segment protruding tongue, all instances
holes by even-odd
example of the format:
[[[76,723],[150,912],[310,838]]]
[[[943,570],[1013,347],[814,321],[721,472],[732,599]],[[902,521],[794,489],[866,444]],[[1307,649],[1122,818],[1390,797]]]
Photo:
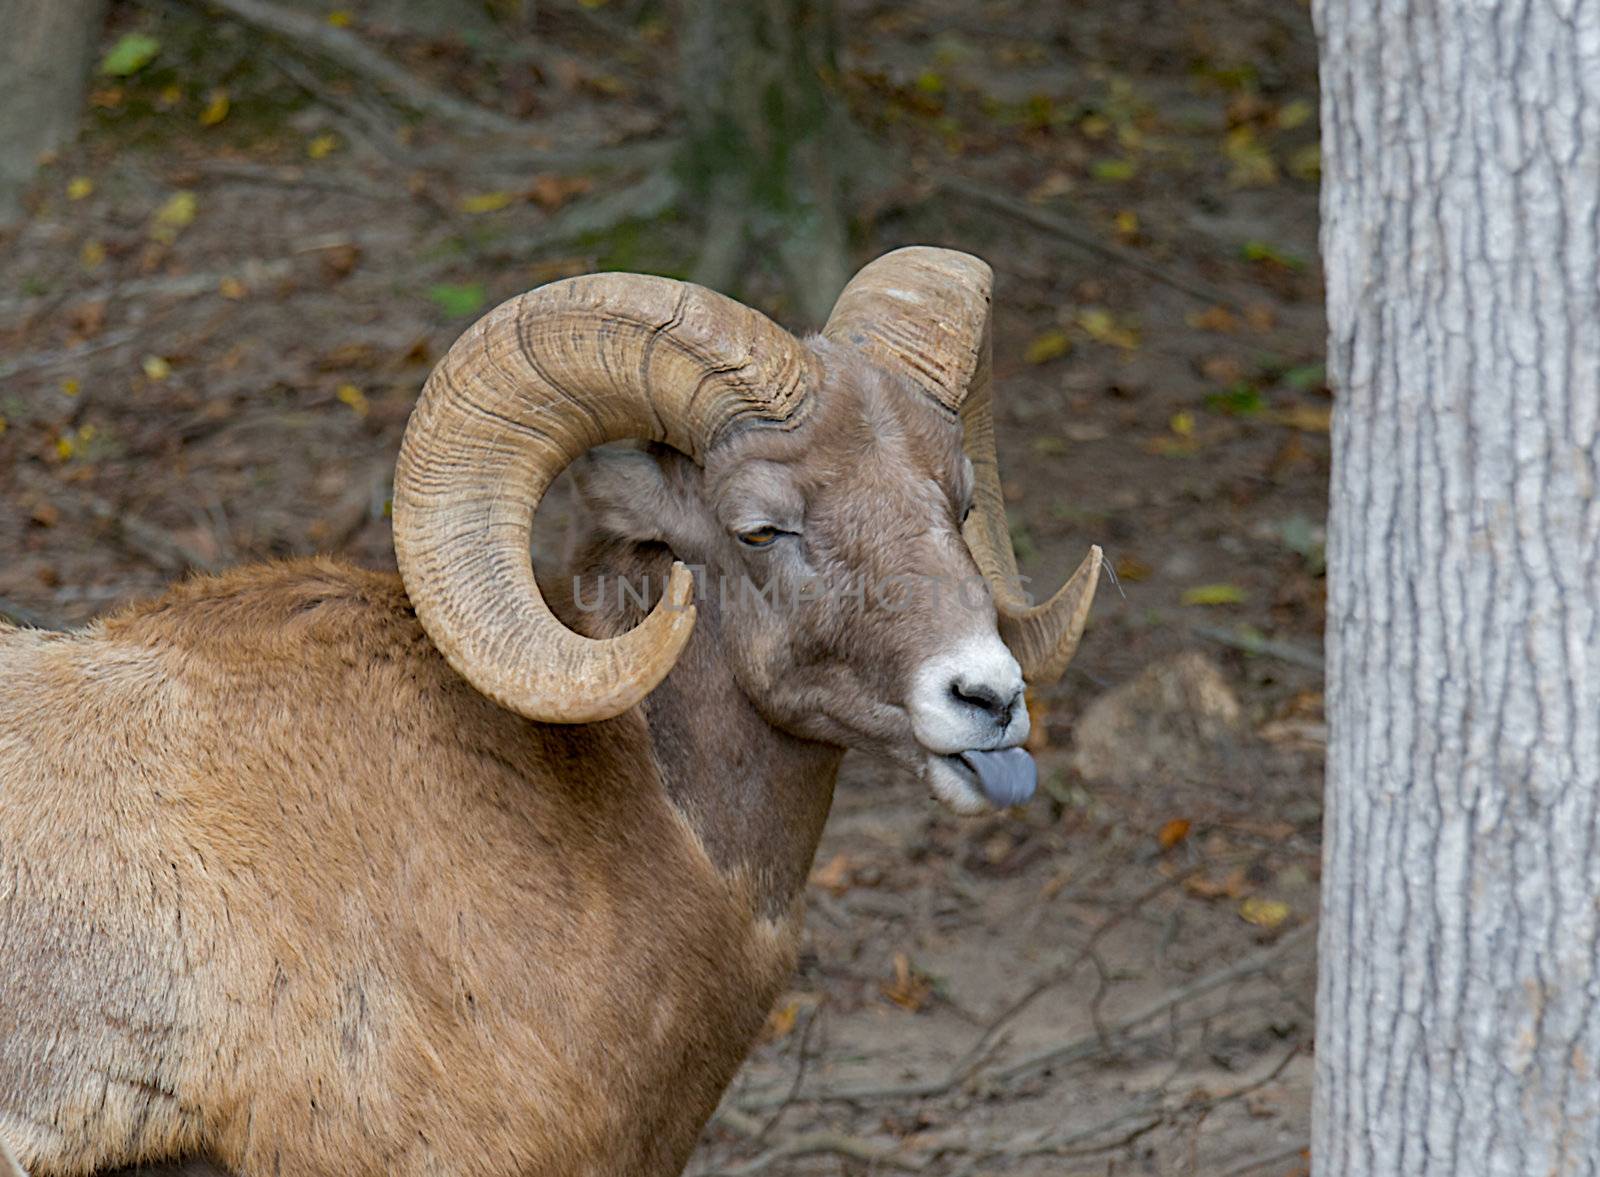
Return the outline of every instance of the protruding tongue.
[[[1037,770],[1033,758],[1020,747],[997,751],[968,751],[960,754],[960,758],[976,775],[983,793],[997,807],[1006,807],[1024,803],[1033,795],[1037,782]]]

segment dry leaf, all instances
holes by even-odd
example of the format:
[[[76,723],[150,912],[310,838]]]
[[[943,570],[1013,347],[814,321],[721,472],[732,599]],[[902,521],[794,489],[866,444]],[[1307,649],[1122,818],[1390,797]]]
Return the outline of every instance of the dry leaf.
[[[1235,334],[1240,327],[1239,319],[1233,312],[1223,306],[1212,306],[1203,311],[1189,315],[1186,320],[1192,328],[1223,334]]]
[[[370,408],[368,400],[360,389],[352,384],[343,384],[338,387],[336,394],[341,402],[350,407],[357,417],[364,418],[368,415]]]
[[[1135,556],[1130,554],[1124,554],[1118,558],[1114,565],[1114,569],[1118,578],[1132,582],[1138,582],[1146,580],[1154,573],[1152,567]]]
[[[770,1011],[761,1034],[761,1041],[768,1042],[780,1040],[792,1032],[796,1024],[802,1004],[796,1000],[791,1000]]]
[[[91,239],[83,244],[80,251],[80,262],[86,270],[96,268],[106,260],[107,253],[104,244],[97,240]]]
[[[307,145],[307,155],[314,160],[320,160],[331,154],[339,146],[339,140],[337,136],[331,133],[324,133],[313,138]]]
[[[528,197],[547,212],[557,210],[573,198],[590,190],[593,182],[587,177],[564,177],[553,175],[541,175],[533,181],[528,190]]]
[[[147,355],[141,361],[141,367],[145,375],[153,381],[163,381],[171,375],[171,367],[169,362],[164,358],[158,355]]]
[[[512,193],[505,191],[492,191],[463,197],[459,204],[462,213],[479,214],[502,210],[512,204],[516,197]]]
[[[912,1013],[920,1011],[925,1005],[932,992],[931,982],[913,969],[906,954],[898,951],[894,957],[894,980],[881,986],[882,993],[891,1002]]]
[[[243,282],[233,276],[225,276],[220,280],[218,291],[223,298],[235,301],[245,298],[248,294],[248,289]]]
[[[1139,340],[1137,331],[1130,327],[1119,324],[1110,312],[1102,308],[1090,308],[1080,311],[1077,321],[1080,327],[1095,340],[1127,350],[1137,349]]]
[[[1239,586],[1228,583],[1214,583],[1194,586],[1184,591],[1180,599],[1182,604],[1192,606],[1214,606],[1240,604],[1246,600],[1246,592]]]
[[[1290,916],[1291,910],[1287,903],[1255,897],[1251,897],[1242,901],[1239,908],[1239,915],[1247,922],[1255,926],[1270,929],[1278,927]]]
[[[149,233],[151,238],[163,244],[171,244],[183,230],[196,219],[198,208],[197,194],[189,190],[180,190],[171,196],[153,216]]]
[[[200,125],[208,127],[217,125],[226,119],[230,109],[230,100],[227,90],[223,88],[215,88],[210,93],[207,104],[197,119]]]
[[[69,200],[75,201],[83,199],[92,194],[94,187],[92,180],[88,177],[78,176],[70,180],[66,188],[66,194]]]
[[[1272,417],[1275,422],[1306,432],[1329,432],[1331,428],[1331,406],[1322,406],[1299,405],[1278,412]]]
[[[1025,361],[1032,364],[1042,364],[1066,355],[1070,352],[1072,345],[1070,337],[1063,331],[1055,328],[1036,337],[1028,346],[1024,354]]]
[[[1163,825],[1158,833],[1158,844],[1163,851],[1169,850],[1187,838],[1191,828],[1191,820],[1182,818],[1175,818],[1168,821]]]
[[[810,882],[827,890],[836,895],[841,895],[850,888],[853,863],[844,853],[838,853],[825,865],[811,873]]]

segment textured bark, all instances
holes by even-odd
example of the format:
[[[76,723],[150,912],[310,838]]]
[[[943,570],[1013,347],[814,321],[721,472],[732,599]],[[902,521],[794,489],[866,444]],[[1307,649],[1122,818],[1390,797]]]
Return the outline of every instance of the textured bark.
[[[769,250],[805,315],[820,325],[849,275],[848,230],[844,209],[850,177],[858,162],[857,137],[830,83],[836,75],[837,17],[834,0],[752,0],[731,5],[718,0],[682,0],[680,76],[687,146],[680,161],[685,187],[706,217],[706,243],[693,279],[718,290],[735,283],[752,246]]]
[[[70,142],[77,130],[83,87],[104,9],[104,0],[0,0],[0,125],[0,226],[14,220],[20,210],[19,197],[34,175],[39,157]]]
[[[1588,0],[1321,0],[1316,12],[1323,56],[1324,234],[1332,379],[1337,392],[1329,567],[1329,702],[1331,725],[1314,1121],[1314,1165],[1319,1177],[1455,1174],[1536,1175],[1600,1172],[1600,853],[1600,502],[1595,495],[1600,419],[1600,5]]]

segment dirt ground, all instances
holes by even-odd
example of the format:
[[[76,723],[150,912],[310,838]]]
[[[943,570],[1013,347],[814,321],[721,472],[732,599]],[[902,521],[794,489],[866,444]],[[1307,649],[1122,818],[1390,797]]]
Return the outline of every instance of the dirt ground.
[[[858,260],[910,241],[957,245],[996,267],[999,446],[1023,570],[1053,588],[1096,541],[1115,567],[1068,679],[1036,703],[1041,795],[1025,809],[974,821],[950,817],[898,772],[852,757],[818,861],[803,965],[691,1164],[693,1174],[1303,1175],[1309,1108],[1321,758],[1322,530],[1328,447],[1316,226],[1315,48],[1305,5],[1249,0],[1058,4],[849,1],[842,83],[858,121],[883,145],[883,183],[859,214]],[[686,273],[699,230],[673,213],[552,247],[548,224],[626,184],[627,171],[531,170],[509,154],[463,148],[450,126],[411,122],[352,77],[184,4],[115,5],[107,44],[131,29],[156,34],[162,55],[129,79],[97,78],[81,145],[46,168],[27,224],[0,240],[0,612],[42,624],[77,624],[194,568],[319,550],[392,567],[386,503],[398,436],[427,369],[480,308],[553,277],[603,267]],[[585,150],[670,133],[671,26],[648,5],[540,5],[538,58],[485,58],[455,37],[402,27],[379,3],[344,5],[357,32],[433,81],[537,124],[544,147]],[[758,271],[741,294],[799,330],[775,282]]]

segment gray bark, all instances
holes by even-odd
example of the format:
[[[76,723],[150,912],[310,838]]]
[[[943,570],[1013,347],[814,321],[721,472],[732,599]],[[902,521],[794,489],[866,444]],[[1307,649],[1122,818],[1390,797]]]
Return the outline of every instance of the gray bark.
[[[731,5],[719,0],[682,0],[679,68],[685,127],[685,149],[679,163],[686,189],[706,218],[706,239],[694,280],[726,291],[737,279],[753,247],[774,258],[802,312],[820,326],[849,273],[848,228],[844,211],[848,184],[857,162],[858,137],[829,82],[836,75],[837,15],[834,0],[752,0]]]
[[[39,157],[72,141],[78,127],[84,85],[100,30],[105,0],[0,0],[0,123],[0,226],[12,222],[20,212],[19,198],[35,174]]]
[[[1590,0],[1320,0],[1316,12],[1323,59],[1324,233],[1332,381],[1337,393],[1329,557],[1328,696],[1331,726],[1313,1136],[1317,1177],[1484,1174],[1522,1177],[1600,1172],[1600,500],[1600,4]]]

